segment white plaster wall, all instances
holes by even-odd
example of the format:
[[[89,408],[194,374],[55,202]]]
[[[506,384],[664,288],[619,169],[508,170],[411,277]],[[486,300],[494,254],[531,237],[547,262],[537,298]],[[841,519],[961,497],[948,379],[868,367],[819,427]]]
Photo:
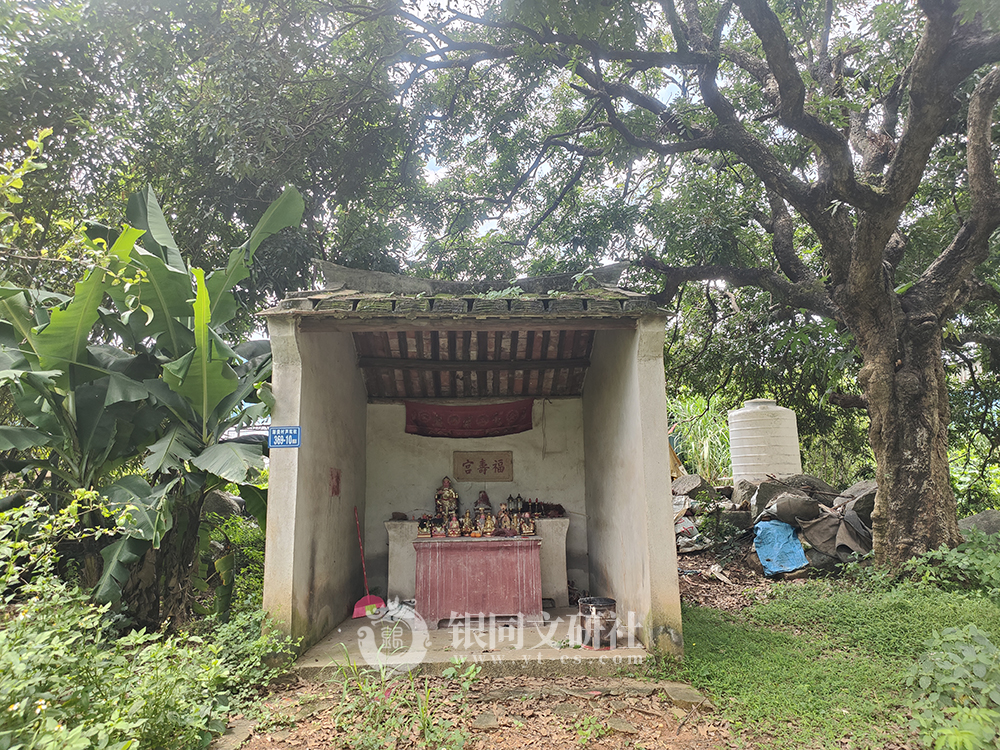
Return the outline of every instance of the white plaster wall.
[[[582,402],[578,399],[537,400],[533,407],[533,430],[503,437],[458,439],[425,437],[405,433],[405,406],[401,404],[369,404],[367,434],[367,516],[365,524],[365,548],[370,582],[386,592],[388,564],[388,537],[384,524],[395,510],[416,517],[434,510],[434,493],[445,475],[452,476],[452,456],[454,451],[513,451],[514,481],[482,483],[456,482],[462,511],[473,506],[481,489],[486,489],[495,510],[510,495],[562,504],[571,518],[567,538],[567,576],[583,589],[589,578],[587,524],[584,477],[583,418]]]
[[[616,598],[619,616],[631,611],[644,626],[641,635],[646,643],[679,653],[682,647],[679,599],[671,508],[662,353],[663,341],[662,318],[642,319],[634,330],[618,329],[597,331],[583,399],[591,595]]]
[[[357,365],[354,345],[350,333],[299,333],[291,320],[269,321],[275,360],[273,384],[276,402],[273,425],[302,425],[302,447],[295,449],[275,449],[271,451],[264,601],[265,607],[293,637],[303,637],[303,648],[314,643],[351,614],[354,602],[363,595],[361,563],[354,520],[355,505],[365,524],[366,462],[366,393]]]

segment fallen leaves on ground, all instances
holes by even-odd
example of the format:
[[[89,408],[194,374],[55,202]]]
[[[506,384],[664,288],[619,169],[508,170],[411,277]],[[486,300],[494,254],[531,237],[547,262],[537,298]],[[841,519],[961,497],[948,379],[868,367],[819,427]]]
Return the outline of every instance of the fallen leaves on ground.
[[[636,688],[638,681],[607,677],[558,677],[552,678],[506,677],[484,678],[477,682],[463,700],[451,682],[429,676],[428,683],[448,697],[436,706],[435,717],[467,732],[470,738],[465,747],[471,750],[550,750],[579,747],[607,750],[641,747],[675,750],[720,750],[735,747],[727,722],[697,707],[686,709],[675,706],[652,685]],[[337,721],[339,692],[335,685],[317,683],[300,687],[286,695],[276,695],[268,702],[272,709],[287,716],[300,717],[292,726],[254,734],[241,748],[248,750],[354,748],[361,733],[377,738],[380,727]],[[422,747],[414,719],[414,730],[396,739],[382,737],[387,747],[402,748]]]
[[[767,599],[772,583],[748,564],[747,557],[754,549],[750,545],[741,552],[733,556],[725,565],[721,565],[716,555],[709,551],[678,555],[679,586],[682,600],[687,603],[727,611],[739,611]],[[728,583],[712,573],[715,566],[719,566]]]

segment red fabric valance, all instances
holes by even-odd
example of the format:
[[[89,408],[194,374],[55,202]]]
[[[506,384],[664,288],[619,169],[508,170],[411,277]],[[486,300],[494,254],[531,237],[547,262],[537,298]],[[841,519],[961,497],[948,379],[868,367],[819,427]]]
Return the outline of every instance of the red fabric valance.
[[[466,406],[445,405],[406,401],[406,433],[432,437],[475,438],[515,434],[532,429],[532,414],[533,398],[499,404],[485,404]]]

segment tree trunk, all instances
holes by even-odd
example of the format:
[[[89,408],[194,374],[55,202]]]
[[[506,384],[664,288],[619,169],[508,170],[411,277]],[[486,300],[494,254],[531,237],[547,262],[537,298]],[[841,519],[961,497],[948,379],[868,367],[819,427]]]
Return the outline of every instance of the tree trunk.
[[[192,576],[197,570],[199,562],[199,535],[201,510],[204,496],[199,492],[179,499],[174,508],[174,525],[161,546],[160,576],[162,581],[161,614],[163,621],[168,623],[170,629],[175,630],[183,626],[188,621],[192,592]]]
[[[870,320],[855,330],[865,362],[858,377],[867,398],[871,423],[870,438],[876,460],[878,489],[873,516],[873,540],[876,564],[896,571],[906,560],[942,545],[953,546],[962,541],[957,524],[956,501],[951,488],[947,451],[947,430],[950,418],[947,387],[942,359],[942,334],[940,324],[931,316],[898,312],[886,317],[892,319],[892,325],[880,325],[877,320]]]

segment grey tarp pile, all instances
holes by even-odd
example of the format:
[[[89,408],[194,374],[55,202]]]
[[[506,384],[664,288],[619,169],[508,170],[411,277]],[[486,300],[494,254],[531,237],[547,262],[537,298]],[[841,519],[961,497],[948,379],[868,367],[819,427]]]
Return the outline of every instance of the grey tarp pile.
[[[828,570],[870,552],[872,546],[871,521],[876,485],[871,481],[860,482],[841,493],[815,477],[800,475],[781,479],[769,479],[759,485],[754,495],[755,527],[762,522],[780,522],[798,531],[797,540],[801,544],[810,565]]]
[[[767,540],[769,558],[785,561],[777,565],[782,571],[763,565],[770,575],[803,567],[803,553],[811,566],[829,570],[871,550],[871,516],[876,488],[874,481],[860,482],[841,492],[816,477],[805,475],[768,479],[759,483],[740,479],[734,487],[717,489],[697,475],[686,475],[673,483],[673,506],[678,552],[691,552],[707,548],[710,544],[691,518],[695,510],[714,509],[723,513],[726,520],[738,527],[760,529],[759,523],[769,522]],[[780,545],[792,545],[802,549],[781,551]],[[783,532],[776,524],[789,527]],[[785,567],[798,562],[796,568]]]

